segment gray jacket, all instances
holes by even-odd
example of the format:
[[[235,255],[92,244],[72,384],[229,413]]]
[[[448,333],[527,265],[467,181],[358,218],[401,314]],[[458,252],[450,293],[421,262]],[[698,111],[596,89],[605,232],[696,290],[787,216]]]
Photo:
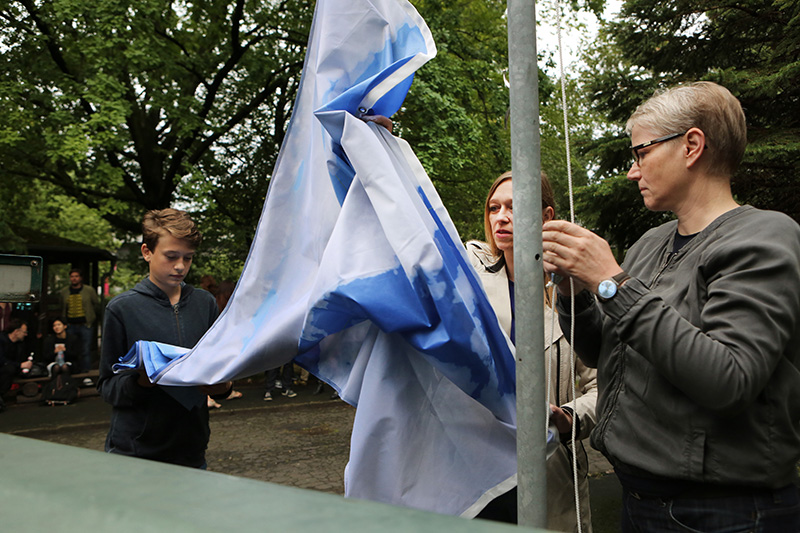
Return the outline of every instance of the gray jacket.
[[[786,215],[743,206],[721,215],[673,257],[672,244],[678,222],[673,221],[647,232],[630,250],[622,266],[632,277],[611,301],[600,304],[586,291],[576,297],[575,347],[587,364],[598,366],[598,422],[591,441],[618,468],[628,465],[659,476],[700,482],[777,488],[789,484],[796,476],[795,466],[800,454],[800,227]],[[569,321],[569,298],[559,298],[559,315],[563,329]]]

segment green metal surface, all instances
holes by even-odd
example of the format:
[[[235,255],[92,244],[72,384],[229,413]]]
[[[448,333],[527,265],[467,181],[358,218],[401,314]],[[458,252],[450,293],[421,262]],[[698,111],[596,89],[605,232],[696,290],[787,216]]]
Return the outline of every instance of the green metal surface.
[[[41,295],[43,263],[41,257],[35,256],[28,256],[0,254],[0,302],[35,302],[40,300]]]
[[[479,520],[469,520],[371,502],[346,499],[335,495],[281,486],[238,477],[126,457],[4,434],[0,434],[0,470],[4,479],[0,489],[0,512],[4,531],[30,531],[142,533],[149,532],[217,532],[232,531],[238,533],[274,531],[311,532],[439,532],[447,531],[496,533],[534,530]]]

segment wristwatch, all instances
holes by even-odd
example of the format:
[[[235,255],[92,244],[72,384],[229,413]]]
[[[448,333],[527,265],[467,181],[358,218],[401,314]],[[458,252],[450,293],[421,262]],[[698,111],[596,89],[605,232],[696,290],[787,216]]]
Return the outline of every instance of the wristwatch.
[[[604,280],[599,283],[597,293],[599,299],[604,302],[611,300],[617,293],[619,286],[632,277],[623,271],[609,279]]]

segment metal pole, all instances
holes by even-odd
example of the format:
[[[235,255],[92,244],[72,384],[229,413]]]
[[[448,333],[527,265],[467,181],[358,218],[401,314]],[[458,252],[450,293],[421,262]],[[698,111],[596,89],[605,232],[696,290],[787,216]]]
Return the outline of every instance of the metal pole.
[[[513,177],[516,353],[517,399],[518,512],[519,525],[546,528],[546,430],[548,406],[545,396],[544,331],[541,198],[539,113],[535,2],[531,0],[508,0],[508,24],[512,165]]]

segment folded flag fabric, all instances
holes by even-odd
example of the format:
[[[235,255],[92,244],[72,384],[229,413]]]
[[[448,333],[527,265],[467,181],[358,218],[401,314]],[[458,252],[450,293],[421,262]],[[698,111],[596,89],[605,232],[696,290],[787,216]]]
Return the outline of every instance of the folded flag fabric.
[[[189,350],[142,342],[117,366],[124,368],[144,366],[152,381],[169,386],[214,383],[262,372],[293,360],[334,387],[345,401],[357,407],[349,462],[345,474],[345,495],[456,515],[474,516],[488,501],[516,485],[515,377],[513,347],[501,329],[442,202],[409,145],[378,126],[358,119],[363,114],[391,115],[401,107],[416,70],[436,53],[428,27],[409,3],[401,0],[318,0],[299,95],[246,265],[228,306],[199,343]]]

